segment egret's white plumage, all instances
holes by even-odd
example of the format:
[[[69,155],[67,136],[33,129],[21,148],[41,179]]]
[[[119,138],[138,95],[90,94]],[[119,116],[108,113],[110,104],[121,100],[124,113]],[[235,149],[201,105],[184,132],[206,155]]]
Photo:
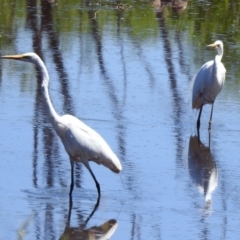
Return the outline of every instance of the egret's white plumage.
[[[48,92],[49,78],[48,72],[43,62],[37,54],[33,53],[24,53],[26,54],[12,55],[8,55],[0,57],[6,59],[11,59],[29,62],[35,64],[41,73],[42,77],[42,90],[45,102],[46,109],[51,123],[56,132],[62,141],[66,151],[69,155],[71,166],[71,176],[70,197],[74,186],[74,161],[81,162],[86,166],[93,178],[95,182],[98,192],[100,197],[100,186],[93,173],[89,165],[88,161],[93,161],[99,164],[103,164],[106,168],[107,167],[115,173],[119,173],[122,169],[121,163],[109,146],[105,141],[98,133],[78,119],[74,116],[68,115],[59,116],[56,112],[53,106]]]
[[[208,104],[212,104],[212,106],[209,124],[209,128],[210,130],[212,116],[213,106],[215,100],[218,94],[221,90],[224,84],[225,80],[225,76],[226,70],[221,60],[223,56],[223,45],[222,41],[218,40],[211,44],[206,46],[217,49],[217,54],[214,60],[208,62],[203,65],[194,77],[193,81],[192,98],[192,108],[200,109],[198,118],[197,123],[198,130],[200,126],[200,119],[203,105]]]

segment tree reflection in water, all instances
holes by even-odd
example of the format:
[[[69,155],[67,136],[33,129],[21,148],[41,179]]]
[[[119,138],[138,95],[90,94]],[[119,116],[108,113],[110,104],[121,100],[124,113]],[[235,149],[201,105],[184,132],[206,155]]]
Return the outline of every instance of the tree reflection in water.
[[[161,11],[167,6],[171,7],[174,11],[178,12],[178,13],[186,9],[187,5],[187,0],[162,0],[164,1],[158,0],[150,0],[151,4],[153,5],[155,9]]]

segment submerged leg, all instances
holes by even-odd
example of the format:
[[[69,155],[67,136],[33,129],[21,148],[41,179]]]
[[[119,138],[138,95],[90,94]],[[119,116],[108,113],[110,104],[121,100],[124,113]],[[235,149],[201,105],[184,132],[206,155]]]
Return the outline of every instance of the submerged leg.
[[[208,130],[211,131],[211,127],[212,119],[213,107],[214,103],[213,101],[212,105],[210,118],[209,122],[209,126]]]
[[[200,124],[200,119],[202,111],[203,104],[200,108],[200,109],[197,121],[197,129],[199,132]]]
[[[74,161],[70,159],[71,169],[71,180],[70,189],[69,196],[72,196],[72,192],[74,187]]]
[[[90,167],[88,160],[83,160],[85,161],[82,161],[85,166],[89,171],[95,182],[98,192],[99,198],[101,194],[100,190],[100,186],[97,180]]]

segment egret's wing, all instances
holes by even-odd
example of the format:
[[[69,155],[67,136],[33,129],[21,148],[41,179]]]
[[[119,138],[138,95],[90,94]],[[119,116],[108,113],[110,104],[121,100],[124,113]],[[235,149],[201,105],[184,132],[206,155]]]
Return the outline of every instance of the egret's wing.
[[[212,71],[213,61],[208,61],[208,62],[204,64],[194,77],[193,80],[192,99],[192,107],[197,109],[201,107],[202,103],[202,101],[201,97],[207,85],[207,82],[212,73]]]
[[[109,146],[101,136],[95,131],[82,122],[78,119],[70,115],[64,115],[63,117],[65,121],[65,126],[67,126],[65,131],[61,139],[67,152],[72,156],[77,158],[80,157],[80,158],[94,161],[99,164],[102,164],[110,169],[115,172],[119,172],[122,168],[120,162]]]
[[[67,117],[68,122],[65,124],[66,128],[63,138],[64,144],[68,151],[70,151],[73,156],[78,156],[82,154],[84,154],[93,158],[97,158],[99,156],[97,155],[101,153],[101,147],[105,147],[106,143],[99,134],[92,129],[76,118],[72,116],[68,115],[64,115],[65,121]]]

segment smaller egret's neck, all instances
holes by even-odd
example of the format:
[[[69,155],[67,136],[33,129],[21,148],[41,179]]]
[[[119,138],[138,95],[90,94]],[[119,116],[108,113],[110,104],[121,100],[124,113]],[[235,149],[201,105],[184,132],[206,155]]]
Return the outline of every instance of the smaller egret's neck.
[[[223,54],[223,50],[222,48],[219,52],[218,50],[218,53],[215,57],[215,61],[220,62],[222,60]]]
[[[216,55],[215,58],[214,62],[216,63],[217,62],[221,62],[222,56],[220,55]]]

